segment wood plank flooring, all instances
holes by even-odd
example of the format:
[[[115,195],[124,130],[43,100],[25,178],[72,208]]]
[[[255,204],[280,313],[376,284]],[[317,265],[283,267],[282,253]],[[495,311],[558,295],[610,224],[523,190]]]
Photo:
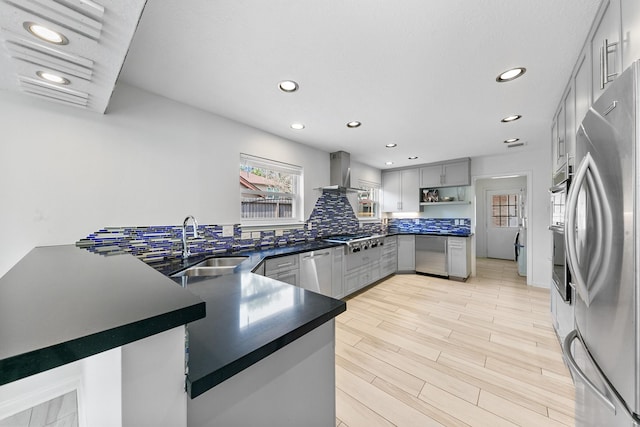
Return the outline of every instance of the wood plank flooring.
[[[562,359],[560,346],[551,325],[548,290],[526,286],[525,280],[518,276],[515,262],[486,259],[477,259],[477,275],[464,283],[417,275],[397,275],[347,299],[347,311],[339,316],[336,323],[336,427],[397,426],[574,426],[574,387]]]

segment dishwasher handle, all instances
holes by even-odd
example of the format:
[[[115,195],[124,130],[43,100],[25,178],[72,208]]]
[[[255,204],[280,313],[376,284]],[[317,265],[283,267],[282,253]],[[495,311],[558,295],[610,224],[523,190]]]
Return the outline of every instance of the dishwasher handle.
[[[302,257],[303,260],[312,259],[313,259],[330,255],[330,252],[325,252],[323,253],[311,255],[307,255]]]

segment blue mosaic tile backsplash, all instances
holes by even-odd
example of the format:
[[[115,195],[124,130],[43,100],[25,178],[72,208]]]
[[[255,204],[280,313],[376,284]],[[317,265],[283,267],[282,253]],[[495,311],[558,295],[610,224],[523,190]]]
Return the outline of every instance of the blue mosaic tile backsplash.
[[[198,230],[199,237],[194,239],[189,225],[188,243],[192,254],[214,254],[244,250],[275,247],[304,242],[338,234],[370,233],[375,234],[383,232],[381,223],[377,222],[360,224],[346,196],[335,192],[324,192],[318,199],[310,217],[303,227],[282,230],[282,236],[276,236],[276,230],[259,231],[260,238],[242,239],[242,227],[238,224],[233,225],[233,237],[222,237],[222,225],[199,225]],[[90,234],[75,244],[92,252],[108,255],[112,254],[129,253],[147,262],[159,261],[169,258],[180,258],[182,250],[182,225],[160,226],[107,227]]]
[[[193,238],[189,227],[188,243],[192,254],[218,254],[235,251],[275,247],[304,242],[339,234],[375,234],[388,232],[393,233],[412,233],[448,231],[453,234],[470,234],[470,218],[431,219],[423,218],[400,219],[390,218],[386,227],[379,222],[360,223],[357,218],[346,196],[337,192],[324,192],[318,199],[308,221],[301,227],[278,230],[283,232],[281,236],[276,236],[276,230],[260,231],[258,238],[242,239],[242,227],[238,224],[233,225],[233,237],[222,237],[222,225],[199,225],[198,230],[199,238]],[[155,226],[107,227],[97,231],[78,241],[76,245],[92,252],[108,255],[113,254],[129,253],[147,262],[161,261],[170,258],[180,258],[182,251],[182,225],[177,225]]]
[[[393,218],[388,220],[388,233],[417,233],[440,232],[445,231],[452,234],[468,235],[471,231],[471,220],[468,218]]]

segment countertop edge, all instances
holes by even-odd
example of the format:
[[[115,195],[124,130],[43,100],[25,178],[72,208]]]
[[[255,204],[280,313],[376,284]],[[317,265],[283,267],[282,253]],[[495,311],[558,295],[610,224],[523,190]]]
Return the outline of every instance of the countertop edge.
[[[196,398],[207,391],[262,360],[318,327],[346,311],[346,302],[342,301],[342,304],[289,332],[269,342],[240,358],[196,380],[191,380],[187,375],[187,391],[191,399]]]
[[[193,305],[117,327],[58,344],[8,358],[0,360],[0,385],[6,384],[95,355],[102,352],[134,342],[188,323],[200,319],[206,315],[205,302],[202,301]]]

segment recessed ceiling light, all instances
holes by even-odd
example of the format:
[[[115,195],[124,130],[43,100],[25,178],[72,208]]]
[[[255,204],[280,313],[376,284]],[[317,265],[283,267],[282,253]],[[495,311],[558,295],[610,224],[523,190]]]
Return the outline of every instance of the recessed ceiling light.
[[[512,138],[505,140],[502,142],[509,144],[509,143],[513,143],[519,141],[519,138]]]
[[[35,36],[42,40],[55,44],[61,45],[65,45],[69,42],[67,38],[62,34],[56,31],[50,29],[42,25],[31,22],[23,22],[23,28]]]
[[[526,68],[522,67],[518,67],[506,71],[500,74],[496,79],[497,82],[505,82],[510,81],[522,76],[526,71]]]
[[[361,126],[361,122],[357,121],[351,121],[346,124],[347,127],[352,128],[356,128],[360,126]]]
[[[395,163],[391,161],[387,161],[386,163],[385,161],[385,165],[392,165]]]
[[[413,160],[418,159],[418,156],[412,156],[408,157],[409,160]]]
[[[505,123],[507,122],[511,122],[519,119],[523,116],[519,115],[511,115],[509,116],[504,118],[500,121]]]
[[[288,80],[284,80],[279,83],[279,89],[284,92],[294,92],[298,90],[299,86],[296,81]]]
[[[37,71],[36,74],[41,78],[50,82],[58,84],[66,85],[70,84],[70,80],[67,79],[58,75],[42,71]]]
[[[299,123],[294,123],[290,125],[291,128],[295,130],[301,130],[305,128],[305,126],[303,124]]]
[[[397,144],[395,143],[390,143],[385,145],[387,146],[385,147],[389,148],[393,148],[397,146]]]

